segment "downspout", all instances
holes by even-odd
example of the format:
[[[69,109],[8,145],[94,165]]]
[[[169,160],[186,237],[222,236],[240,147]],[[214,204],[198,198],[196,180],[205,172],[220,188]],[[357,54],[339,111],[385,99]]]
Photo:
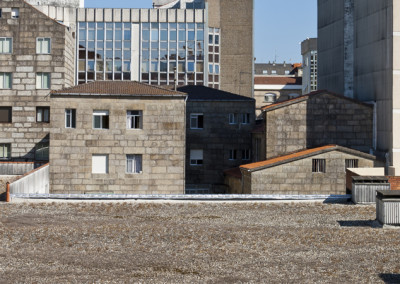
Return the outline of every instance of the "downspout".
[[[371,103],[373,106],[373,133],[372,148],[370,152],[372,154],[374,154],[376,152],[377,148],[377,108],[376,101],[371,102]]]

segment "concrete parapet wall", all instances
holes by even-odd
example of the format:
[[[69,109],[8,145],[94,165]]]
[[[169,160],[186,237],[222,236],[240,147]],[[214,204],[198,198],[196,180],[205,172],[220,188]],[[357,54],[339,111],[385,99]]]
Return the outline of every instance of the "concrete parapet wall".
[[[49,194],[49,165],[47,164],[26,174],[17,180],[10,184],[10,194]]]

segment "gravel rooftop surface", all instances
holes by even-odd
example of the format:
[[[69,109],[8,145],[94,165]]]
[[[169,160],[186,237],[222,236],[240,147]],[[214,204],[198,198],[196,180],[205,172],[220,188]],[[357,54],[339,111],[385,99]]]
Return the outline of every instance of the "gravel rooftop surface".
[[[356,206],[349,203],[331,204],[315,202],[159,202],[130,201],[126,202],[38,202],[0,203],[0,283],[253,283],[400,283],[400,230],[380,227],[375,221],[375,205]]]

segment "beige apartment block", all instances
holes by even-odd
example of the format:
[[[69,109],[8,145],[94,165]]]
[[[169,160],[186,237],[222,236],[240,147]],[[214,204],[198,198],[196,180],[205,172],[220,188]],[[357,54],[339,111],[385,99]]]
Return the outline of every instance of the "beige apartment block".
[[[50,122],[51,118],[50,103],[48,96],[51,90],[57,90],[73,85],[74,71],[74,49],[75,43],[72,32],[69,28],[48,17],[28,4],[21,0],[2,0],[0,4],[1,15],[0,20],[0,106],[1,110],[0,137],[0,146],[4,151],[0,158],[17,161],[47,160],[46,151],[48,151],[48,135],[50,131]]]
[[[183,194],[185,185],[185,94],[135,82],[126,82],[98,81],[51,93],[52,119],[50,157],[50,193],[73,193],[88,194],[92,193],[129,194]]]

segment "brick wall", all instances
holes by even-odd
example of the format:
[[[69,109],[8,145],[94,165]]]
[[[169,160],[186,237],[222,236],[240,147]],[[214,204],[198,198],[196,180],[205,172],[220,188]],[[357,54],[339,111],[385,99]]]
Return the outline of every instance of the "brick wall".
[[[389,177],[389,182],[391,185],[391,190],[400,190],[400,177],[398,176],[389,176],[388,179]]]

